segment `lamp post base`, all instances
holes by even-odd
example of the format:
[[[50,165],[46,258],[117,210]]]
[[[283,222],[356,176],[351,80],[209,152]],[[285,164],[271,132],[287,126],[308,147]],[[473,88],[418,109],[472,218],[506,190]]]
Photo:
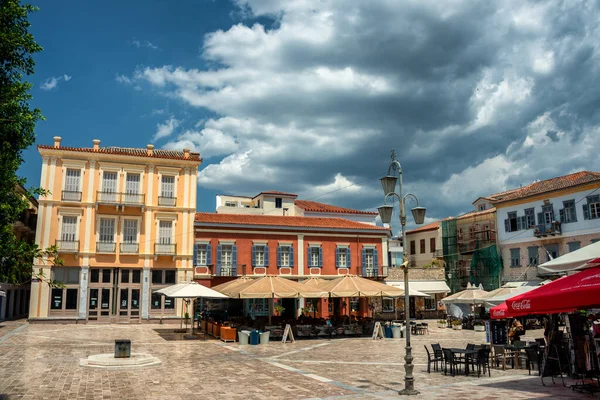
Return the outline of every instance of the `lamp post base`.
[[[403,389],[397,394],[402,395],[410,396],[413,395],[419,395],[420,393],[418,390],[414,389]]]

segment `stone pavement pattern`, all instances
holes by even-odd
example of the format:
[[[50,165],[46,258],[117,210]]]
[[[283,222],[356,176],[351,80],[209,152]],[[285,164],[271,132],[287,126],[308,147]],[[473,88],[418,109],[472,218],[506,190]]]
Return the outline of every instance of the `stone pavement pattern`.
[[[397,392],[403,388],[404,340],[373,340],[369,338],[300,341],[284,344],[278,342],[257,346],[245,346],[213,340],[185,341],[168,325],[30,325],[16,321],[0,329],[0,398],[39,399],[286,399],[304,398],[355,399],[397,398]],[[427,399],[461,398],[466,399],[527,399],[536,398],[589,399],[594,397],[573,392],[559,384],[543,387],[538,376],[528,376],[527,370],[492,370],[492,377],[462,376],[451,377],[438,372],[426,373],[426,355],[423,345],[438,342],[444,347],[465,347],[467,343],[483,343],[485,335],[479,332],[436,329],[431,322],[430,335],[412,337],[415,367],[414,371],[416,387],[422,394],[412,398]],[[132,339],[132,352],[156,355],[162,362],[160,366],[132,369],[105,369],[81,367],[78,362],[89,355],[113,352],[114,339]]]

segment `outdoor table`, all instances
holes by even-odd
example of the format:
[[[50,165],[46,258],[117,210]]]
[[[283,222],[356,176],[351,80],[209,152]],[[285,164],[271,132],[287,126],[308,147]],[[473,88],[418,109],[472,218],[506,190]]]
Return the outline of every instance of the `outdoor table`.
[[[469,362],[470,356],[478,354],[477,350],[472,350],[457,348],[450,348],[449,350],[454,354],[464,354],[465,356],[465,375],[468,375],[469,371]]]

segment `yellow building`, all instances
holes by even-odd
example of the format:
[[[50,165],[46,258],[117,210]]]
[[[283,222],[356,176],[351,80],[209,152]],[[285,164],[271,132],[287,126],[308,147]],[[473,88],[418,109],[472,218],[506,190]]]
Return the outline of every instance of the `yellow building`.
[[[35,260],[35,272],[41,270],[45,278],[62,282],[64,287],[51,287],[46,282],[34,280],[31,288],[30,321],[55,320],[102,321],[106,322],[154,320],[182,317],[180,303],[153,293],[158,288],[193,279],[193,228],[196,205],[197,171],[202,161],[198,153],[191,153],[188,148],[181,151],[155,150],[153,144],[144,149],[100,147],[100,140],[94,140],[92,148],[61,147],[61,137],[54,137],[54,145],[39,145],[38,149],[43,159],[40,186],[51,192],[47,197],[40,197],[36,235],[36,242],[41,249],[56,244],[64,266],[53,266],[52,260],[42,259]]]

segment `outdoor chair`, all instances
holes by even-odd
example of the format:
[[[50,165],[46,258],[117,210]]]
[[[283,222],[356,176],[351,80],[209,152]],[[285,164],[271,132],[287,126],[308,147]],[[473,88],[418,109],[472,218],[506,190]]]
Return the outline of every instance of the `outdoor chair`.
[[[435,343],[431,345],[434,353],[434,356],[443,360],[443,352],[440,344],[439,343]]]
[[[449,349],[444,348],[442,349],[444,356],[444,374],[447,375],[447,369],[448,363],[450,366],[450,370],[451,376],[455,376],[456,371],[456,367],[460,367],[460,365],[465,363],[463,359],[456,357],[454,353]]]
[[[337,327],[336,329],[335,327],[335,332],[337,336],[344,336],[345,332],[344,331],[344,327]]]
[[[475,344],[469,343],[468,343],[466,347],[467,350],[474,350],[475,348]]]
[[[438,372],[438,362],[443,362],[443,357],[437,357],[435,354],[435,349],[434,351],[434,355],[432,356],[429,350],[426,345],[424,345],[425,349],[426,349],[428,361],[427,366],[427,372],[430,373],[430,369],[432,362],[434,365],[434,370]]]
[[[502,361],[503,370],[505,366],[507,361],[513,362],[512,357],[512,353],[508,352],[504,347],[504,345],[493,345],[494,354],[493,359],[497,368]],[[514,362],[513,364],[513,369],[514,367]]]
[[[482,368],[484,373],[484,375],[487,368],[488,374],[488,376],[491,376],[490,365],[490,349],[485,349],[481,348],[483,349],[479,349],[477,353],[477,357],[476,361],[478,373],[478,377],[480,377],[481,373]]]
[[[521,340],[516,340],[513,342],[513,346],[520,349],[520,348],[524,348],[526,346],[526,342]]]
[[[534,347],[527,347],[524,349],[526,353],[526,363],[528,370],[530,376],[531,374],[532,365],[533,363],[537,367],[538,375],[540,375],[540,371],[539,354],[538,349]]]
[[[546,342],[545,338],[537,338],[536,337],[535,342],[539,344],[540,347],[544,347],[546,346]]]

